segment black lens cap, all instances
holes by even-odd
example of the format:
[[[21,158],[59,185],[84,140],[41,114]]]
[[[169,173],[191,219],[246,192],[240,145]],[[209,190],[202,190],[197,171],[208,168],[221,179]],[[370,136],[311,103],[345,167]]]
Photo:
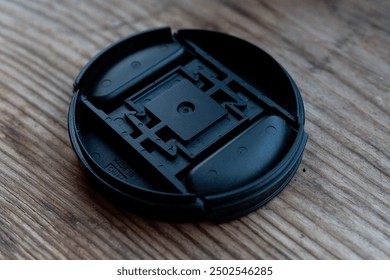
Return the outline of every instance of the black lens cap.
[[[122,204],[139,213],[166,220],[177,221],[195,221],[208,219],[216,221],[225,221],[245,215],[266,203],[282,190],[292,178],[300,163],[307,138],[304,128],[304,107],[298,88],[284,68],[269,55],[254,45],[232,36],[217,32],[201,30],[180,30],[172,34],[170,28],[161,28],[140,33],[121,40],[101,52],[86,65],[74,82],[74,92],[69,111],[69,129],[70,139],[77,156],[95,180],[95,184],[102,187]]]

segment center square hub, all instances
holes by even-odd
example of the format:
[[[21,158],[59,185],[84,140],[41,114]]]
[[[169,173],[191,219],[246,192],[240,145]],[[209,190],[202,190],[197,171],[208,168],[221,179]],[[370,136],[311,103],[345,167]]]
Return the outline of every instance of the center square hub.
[[[182,80],[149,102],[145,104],[145,108],[156,117],[166,124],[172,131],[184,141],[188,141],[217,121],[227,113],[226,109],[198,88],[188,80]]]

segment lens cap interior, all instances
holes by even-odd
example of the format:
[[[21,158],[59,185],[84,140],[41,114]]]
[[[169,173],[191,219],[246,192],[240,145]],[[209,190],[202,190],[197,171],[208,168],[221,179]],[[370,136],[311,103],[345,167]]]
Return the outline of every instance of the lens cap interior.
[[[169,28],[161,28],[134,35],[117,42],[101,52],[86,65],[74,82],[74,92],[69,111],[69,134],[75,152],[96,183],[121,203],[142,214],[170,221],[192,221],[205,220],[224,221],[239,217],[265,204],[283,189],[291,179],[299,166],[308,135],[304,132],[304,107],[298,88],[283,67],[261,49],[241,39],[221,33],[202,30],[180,30],[173,34]]]

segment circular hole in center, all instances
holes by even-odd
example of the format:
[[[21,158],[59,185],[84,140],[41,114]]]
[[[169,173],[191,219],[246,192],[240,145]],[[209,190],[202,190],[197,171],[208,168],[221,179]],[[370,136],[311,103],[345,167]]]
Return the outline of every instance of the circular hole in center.
[[[180,103],[177,108],[177,110],[180,114],[185,115],[187,115],[193,113],[195,110],[195,105],[193,103],[186,101],[181,103]]]

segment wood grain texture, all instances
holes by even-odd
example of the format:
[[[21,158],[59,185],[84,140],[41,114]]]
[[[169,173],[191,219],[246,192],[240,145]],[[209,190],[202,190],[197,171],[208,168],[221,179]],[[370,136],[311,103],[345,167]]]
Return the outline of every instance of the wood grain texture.
[[[103,1],[0,0],[0,259],[361,259],[390,259],[390,1],[316,1],[312,0],[292,1],[178,1]],[[299,171],[284,191],[264,207],[240,219],[226,223],[171,224],[142,218],[115,206],[91,186],[72,149],[67,135],[67,111],[72,92],[72,82],[85,63],[103,47],[129,34],[168,24],[174,28],[206,28],[229,33],[250,41],[268,51],[290,72],[301,90],[306,110],[306,129],[309,139]]]

